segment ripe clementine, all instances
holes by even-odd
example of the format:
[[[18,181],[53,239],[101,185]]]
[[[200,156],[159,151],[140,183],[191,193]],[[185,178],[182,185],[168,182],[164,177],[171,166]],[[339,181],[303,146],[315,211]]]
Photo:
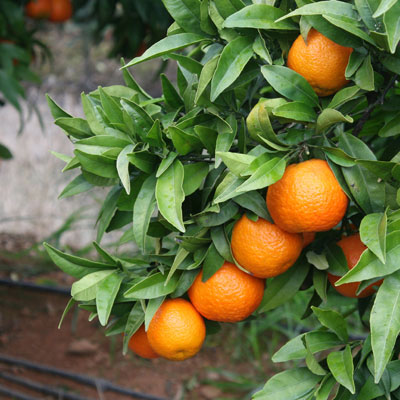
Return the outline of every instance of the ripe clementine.
[[[147,334],[148,340],[154,351],[166,359],[179,361],[184,360],[193,356],[199,351],[204,341],[206,332],[204,320],[190,302],[180,298],[178,299],[171,299],[165,300],[154,316],[149,326]]]
[[[288,67],[292,69],[304,77],[310,84],[318,96],[327,96],[333,94],[348,83],[345,77],[345,70],[347,66],[350,55],[353,50],[352,48],[342,46],[329,39],[314,29],[311,29],[308,34],[306,44],[301,34],[296,39],[289,50],[287,63]]]
[[[341,247],[346,258],[348,268],[351,269],[357,264],[359,260],[361,255],[367,247],[361,241],[359,233],[343,238],[336,244]],[[367,297],[371,295],[375,292],[374,286],[379,286],[382,284],[383,280],[374,283],[365,288],[359,295],[355,295],[361,282],[355,282],[344,284],[339,286],[335,286],[336,281],[340,280],[340,277],[328,273],[328,279],[331,284],[338,292],[344,296],[348,297],[357,298],[362,298]]]
[[[223,322],[237,322],[246,318],[254,312],[261,302],[264,291],[264,281],[248,274],[241,270],[231,263],[225,262],[221,268],[210,278],[206,282],[202,282],[203,271],[201,271],[188,291],[189,296],[192,303],[199,313],[208,319]]]
[[[64,22],[71,18],[72,14],[72,5],[71,0],[51,0],[51,9],[50,13],[49,20],[53,22]]]
[[[298,164],[292,164],[287,167],[282,178],[268,188],[266,200],[269,211],[275,223],[282,229],[288,232],[313,232],[326,231],[332,228],[340,222],[346,211],[349,200],[343,191],[326,161],[317,159],[312,159]]]
[[[231,244],[232,251],[235,258],[241,266],[250,272],[255,276],[261,278],[270,278],[281,274],[293,265],[299,256],[301,252],[303,244],[303,240],[300,234],[289,233],[284,231],[278,226],[260,218],[255,222],[243,215],[241,219],[237,221],[233,229]]]
[[[142,325],[135,333],[131,338],[128,345],[129,349],[133,351],[133,352],[141,357],[145,358],[150,359],[158,358],[159,356],[151,347],[148,340],[144,325]]]
[[[314,241],[316,235],[315,232],[304,232],[302,233],[303,239],[303,248],[307,247],[310,244]]]
[[[26,4],[25,9],[25,13],[30,17],[35,19],[48,18],[50,14],[51,10],[51,0],[31,0]]]

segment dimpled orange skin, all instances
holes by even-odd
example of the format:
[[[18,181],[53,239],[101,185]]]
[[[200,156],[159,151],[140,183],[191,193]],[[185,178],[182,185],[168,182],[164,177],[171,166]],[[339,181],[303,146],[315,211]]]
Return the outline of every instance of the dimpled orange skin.
[[[206,282],[202,282],[202,270],[198,275],[188,292],[191,302],[201,315],[210,320],[222,322],[235,322],[242,321],[254,312],[261,302],[264,291],[264,280],[252,276],[236,267],[233,263],[225,262],[221,268],[211,277]]]
[[[148,328],[147,335],[150,345],[157,354],[167,359],[177,361],[181,361],[194,356],[200,350],[205,338],[206,330],[204,320],[198,312],[190,302],[183,299],[173,299],[165,300],[154,316]]]
[[[291,267],[300,255],[303,245],[303,240],[302,235],[285,232],[278,226],[264,219],[260,218],[255,222],[243,215],[239,221],[237,221],[233,229],[231,243],[232,252],[237,262],[244,268],[255,276],[261,278],[270,278],[281,274]]]
[[[150,359],[158,358],[159,356],[151,347],[148,340],[144,325],[142,325],[135,333],[131,338],[128,345],[129,349],[139,356],[143,358]]]
[[[317,159],[312,159],[298,164],[292,164],[287,167],[282,178],[268,188],[266,200],[268,209],[274,222],[282,229],[288,232],[317,232],[329,230],[338,224],[345,214],[349,200],[343,191],[326,161]]]
[[[314,29],[311,29],[307,35],[307,45],[300,34],[291,47],[288,54],[287,66],[301,75],[309,82],[318,96],[327,96],[333,94],[348,83],[345,77],[345,70],[347,66],[350,55],[353,50],[352,48],[342,46],[329,39]]]
[[[357,234],[346,237],[337,242],[337,245],[342,248],[344,254],[346,258],[347,264],[349,269],[352,269],[358,262],[362,254],[367,247],[363,244],[358,233]],[[357,298],[362,298],[367,297],[371,295],[376,291],[374,287],[382,285],[383,280],[374,283],[367,287],[358,295],[356,295],[360,282],[354,282],[337,286],[335,286],[335,282],[341,278],[339,277],[328,273],[328,279],[331,284],[335,289],[337,291],[344,296],[348,297]]]

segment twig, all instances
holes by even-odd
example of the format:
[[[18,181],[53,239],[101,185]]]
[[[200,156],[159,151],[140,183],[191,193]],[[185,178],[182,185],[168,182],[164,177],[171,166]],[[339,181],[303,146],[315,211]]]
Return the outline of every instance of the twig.
[[[369,105],[360,119],[353,130],[353,135],[358,136],[358,135],[361,131],[365,123],[366,123],[375,107],[380,104],[382,105],[385,97],[388,92],[393,86],[395,82],[398,77],[397,73],[391,79],[388,84],[385,88],[381,95],[377,98],[375,102],[374,102]]]

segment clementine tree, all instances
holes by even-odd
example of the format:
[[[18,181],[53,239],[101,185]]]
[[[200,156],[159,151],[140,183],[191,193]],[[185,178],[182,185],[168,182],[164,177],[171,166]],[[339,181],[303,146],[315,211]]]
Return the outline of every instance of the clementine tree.
[[[167,36],[121,67],[126,86],[101,87],[81,97],[85,119],[73,117],[48,98],[55,121],[71,138],[74,150],[72,156],[59,155],[74,176],[59,197],[64,198],[91,190],[98,185],[109,189],[98,216],[96,249],[101,259],[94,261],[71,255],[45,244],[50,257],[62,270],[76,278],[67,310],[77,301],[106,327],[106,335],[123,334],[123,351],[127,351],[130,339],[144,323],[152,350],[164,357],[176,359],[195,355],[203,341],[203,316],[207,334],[214,333],[217,323],[206,319],[230,321],[229,304],[234,311],[237,300],[245,309],[239,320],[253,312],[252,318],[259,318],[288,302],[303,289],[310,298],[304,309],[305,316],[312,314],[319,327],[293,338],[273,355],[273,361],[292,367],[265,379],[265,385],[252,393],[252,399],[364,399],[400,398],[400,340],[400,124],[398,75],[400,71],[399,34],[400,3],[386,0],[324,1],[162,0],[174,20]],[[139,86],[131,73],[136,65],[161,56],[177,63],[176,83],[161,74],[163,95],[154,99]],[[100,246],[105,233],[120,230],[120,243],[133,243],[129,254],[112,254]],[[336,277],[335,288],[356,283],[356,296],[368,289],[368,298],[342,297],[328,282],[328,275]],[[355,337],[347,318],[356,310],[366,327],[364,337]],[[351,264],[344,237],[360,234],[355,265]],[[195,330],[187,334],[184,320],[190,313]],[[173,304],[184,305],[186,311],[174,310]],[[182,341],[172,332],[181,330]],[[349,305],[344,313],[338,304]],[[296,62],[289,61],[294,50]]]

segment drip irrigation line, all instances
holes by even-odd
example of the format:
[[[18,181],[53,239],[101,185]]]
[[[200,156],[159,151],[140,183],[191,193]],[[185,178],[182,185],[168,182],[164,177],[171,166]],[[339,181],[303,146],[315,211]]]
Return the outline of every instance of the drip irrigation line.
[[[1,385],[0,386],[0,395],[4,395],[9,397],[7,398],[18,400],[40,400],[40,399],[36,397],[32,397],[19,392],[5,387]]]
[[[100,378],[95,378],[87,375],[74,373],[53,367],[35,363],[30,361],[16,358],[2,354],[0,354],[0,362],[18,366],[46,373],[63,377],[80,383],[86,385],[94,387],[100,391],[111,391],[132,397],[141,400],[167,400],[167,399],[139,392],[118,386],[107,380]]]
[[[54,286],[41,285],[29,282],[23,281],[16,281],[9,279],[0,279],[0,285],[20,287],[21,288],[39,291],[48,292],[66,295],[70,295],[70,290],[71,289],[62,287]]]
[[[61,400],[93,400],[86,397],[83,397],[77,394],[72,393],[60,388],[49,386],[24,378],[14,375],[2,372],[0,372],[0,378],[17,384],[25,387],[57,398]]]

